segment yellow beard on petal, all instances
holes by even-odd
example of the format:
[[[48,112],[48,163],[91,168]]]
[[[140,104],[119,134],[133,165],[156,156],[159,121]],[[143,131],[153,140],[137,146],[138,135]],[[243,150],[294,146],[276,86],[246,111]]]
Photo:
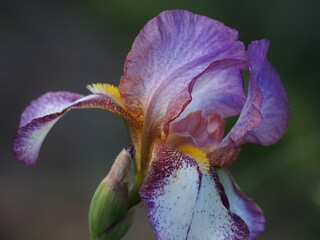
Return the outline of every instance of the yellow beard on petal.
[[[137,171],[141,171],[141,146],[142,122],[138,119],[137,119],[133,113],[129,111],[123,103],[118,89],[116,86],[110,84],[104,83],[97,83],[93,84],[87,85],[87,87],[92,93],[97,94],[102,94],[110,97],[121,106],[129,117],[128,118],[124,118],[128,129],[131,141],[135,148],[136,152],[134,156],[134,158],[136,162]]]
[[[200,170],[205,174],[209,172],[207,171],[210,171],[210,163],[208,158],[207,157],[206,153],[203,152],[199,149],[191,145],[182,145],[184,146],[179,146],[178,149],[179,151],[192,158],[196,161],[199,166]]]
[[[113,85],[105,83],[97,83],[93,84],[87,85],[87,88],[93,93],[99,94],[103,94],[107,95],[111,97],[117,101],[122,105],[122,101],[120,95],[120,94],[117,87]]]

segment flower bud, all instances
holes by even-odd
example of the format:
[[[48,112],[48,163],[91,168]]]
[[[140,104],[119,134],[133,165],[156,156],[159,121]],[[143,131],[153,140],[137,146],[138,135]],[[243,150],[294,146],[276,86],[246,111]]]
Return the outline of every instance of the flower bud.
[[[128,185],[133,175],[132,158],[134,151],[133,147],[129,147],[127,150],[123,149],[117,157],[109,173],[102,181],[98,187],[92,199],[89,211],[89,223],[90,235],[92,240],[104,240],[113,239],[111,240],[119,239],[127,232],[131,225],[133,220],[133,211],[128,211],[129,206],[128,193],[129,190]]]

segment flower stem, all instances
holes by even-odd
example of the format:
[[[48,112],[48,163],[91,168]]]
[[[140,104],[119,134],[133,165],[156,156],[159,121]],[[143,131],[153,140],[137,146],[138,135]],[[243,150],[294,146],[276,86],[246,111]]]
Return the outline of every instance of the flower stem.
[[[130,208],[134,206],[140,202],[141,200],[139,193],[139,190],[143,182],[144,176],[142,172],[143,171],[138,171],[135,177],[135,184],[131,190],[130,189],[129,196],[129,208]]]

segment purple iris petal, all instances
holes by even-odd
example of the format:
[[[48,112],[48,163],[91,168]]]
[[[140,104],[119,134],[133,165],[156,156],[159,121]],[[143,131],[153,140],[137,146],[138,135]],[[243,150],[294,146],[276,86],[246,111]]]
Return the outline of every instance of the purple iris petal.
[[[205,171],[198,166],[195,160],[177,151],[169,145],[161,144],[155,146],[149,172],[140,190],[140,194],[147,204],[147,209],[150,222],[155,231],[159,240],[169,240],[173,239],[177,240],[206,239],[229,239],[240,240],[247,239],[249,233],[246,225],[242,219],[238,216],[229,211],[228,201],[215,171]]]
[[[246,96],[244,90],[244,83],[242,74],[239,69],[247,68],[247,64],[241,61],[225,60],[225,66],[215,69],[212,67],[207,69],[196,81],[192,90],[192,102],[188,105],[179,118],[182,118],[192,111],[202,110],[205,115],[212,113],[218,113],[222,118],[238,115],[241,111],[245,102]]]
[[[224,188],[226,194],[229,201],[230,207],[230,211],[236,214],[242,218],[246,223],[249,229],[250,233],[248,240],[252,240],[256,238],[260,233],[264,231],[265,221],[263,212],[259,206],[253,201],[247,197],[242,193],[240,189],[235,182],[234,179],[229,171],[225,169],[217,170],[221,182]]]
[[[172,10],[163,12],[158,16],[147,23],[135,40],[133,44],[132,49],[128,54],[125,66],[125,72],[121,79],[119,90],[123,101],[127,108],[135,113],[137,116],[145,119],[146,128],[154,132],[154,128],[158,132],[177,116],[190,101],[189,84],[191,80],[207,68],[209,64],[215,61],[227,58],[240,59],[245,59],[245,53],[243,43],[237,40],[238,36],[237,31],[226,26],[220,22],[203,16],[196,15],[188,11],[176,10]]]
[[[26,108],[21,117],[20,127],[18,130],[13,143],[13,150],[15,155],[18,160],[23,162],[27,165],[32,165],[35,163],[38,156],[41,145],[49,131],[53,126],[65,113],[74,108],[98,108],[114,112],[128,119],[129,116],[125,110],[120,106],[109,96],[98,94],[93,94],[83,97],[83,95],[67,92],[49,92],[35,100]]]
[[[289,106],[287,97],[279,76],[266,58],[269,42],[266,40],[252,42],[249,46],[248,54],[249,62],[250,77],[248,93],[248,97],[239,118],[237,122],[223,142],[225,145],[230,143],[230,141],[239,145],[247,142],[258,143],[262,145],[269,145],[275,143],[283,134],[287,125],[289,116]]]
[[[202,149],[205,151],[209,151],[221,142],[221,140],[224,134],[225,123],[223,119],[217,114],[212,113],[207,115],[203,116],[202,111],[197,111],[189,114],[184,118],[170,125],[170,133],[168,137],[166,142],[170,144],[175,147],[178,147],[182,145],[193,145],[197,148]]]
[[[34,119],[45,116],[46,115],[57,112],[61,112],[64,108],[68,107],[68,106],[84,96],[80,94],[68,92],[49,92],[32,101],[29,106],[26,107],[21,116],[20,122],[19,126],[22,127],[33,120]]]

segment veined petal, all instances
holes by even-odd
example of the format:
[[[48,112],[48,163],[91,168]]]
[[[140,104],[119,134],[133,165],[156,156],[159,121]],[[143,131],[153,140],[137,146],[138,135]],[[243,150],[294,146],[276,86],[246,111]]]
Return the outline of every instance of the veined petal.
[[[34,101],[26,108],[22,114],[19,127],[13,143],[13,150],[15,155],[18,160],[23,162],[27,165],[33,165],[37,158],[41,145],[49,131],[58,120],[67,112],[71,109],[78,108],[97,108],[113,112],[121,116],[127,121],[134,122],[130,114],[113,100],[110,96],[99,94],[93,94],[86,96],[68,92],[50,92],[43,95]]]
[[[237,159],[241,149],[241,147],[235,143],[229,138],[224,138],[223,142],[216,147],[213,151],[209,152],[207,152],[207,155],[210,160],[211,165],[215,167],[220,168],[231,163]]]
[[[255,41],[250,44],[248,50],[250,77],[248,93],[248,97],[243,110],[241,113],[237,122],[230,132],[225,141],[230,141],[230,139],[238,145],[247,142],[258,143],[262,145],[269,145],[275,143],[283,134],[287,125],[289,116],[289,105],[287,97],[279,76],[273,68],[266,57],[269,44],[268,40],[263,40],[259,41]]]
[[[147,209],[150,222],[157,234],[159,240],[215,239],[213,240],[227,239],[247,239],[248,235],[248,228],[242,219],[229,211],[228,201],[225,195],[216,172],[199,168],[196,161],[176,150],[168,145],[160,144],[155,146],[149,172],[141,189],[140,194],[147,204]]]
[[[212,78],[212,95],[217,95],[217,97],[212,97],[209,93],[200,99],[200,101],[195,100],[197,104],[189,104],[187,108],[183,112],[175,121],[172,126],[181,121],[181,123],[187,122],[182,119],[188,119],[193,122],[197,119],[202,119],[198,117],[194,118],[191,113],[185,117],[185,114],[195,108],[201,108],[201,101],[207,98],[209,102],[202,102],[203,106],[204,112],[213,112],[213,113],[202,114],[206,116],[206,117],[215,115],[214,112],[219,112],[225,116],[232,112],[233,107],[237,105],[237,102],[240,102],[239,108],[242,105],[241,100],[243,85],[239,83],[232,91],[232,84],[225,84],[229,87],[222,87],[219,91],[219,86],[223,85],[223,81],[219,83],[219,79]],[[236,144],[232,143],[232,139],[228,138],[228,145],[225,140],[224,145],[220,144],[224,129],[224,125],[222,119],[219,121],[217,117],[216,120],[207,121],[207,126],[209,130],[213,125],[213,123],[220,125],[216,132],[212,132],[207,138],[207,142],[203,150],[207,152],[213,166],[221,167],[226,163],[233,161],[238,155],[240,149]],[[229,59],[224,59],[213,63],[202,73],[195,78],[190,84],[192,89],[192,84],[200,79],[200,82],[208,84],[211,76],[214,76],[214,73],[226,70],[238,71],[247,68],[247,62],[241,60]],[[187,130],[190,130],[190,125],[185,125]],[[217,107],[211,109],[210,105],[210,104]],[[240,92],[237,98],[237,88]],[[206,136],[204,135],[198,133],[198,136]],[[205,89],[204,84],[201,88]],[[182,128],[184,124],[180,124]],[[199,147],[195,141],[193,142]],[[228,94],[228,90],[231,94]],[[220,108],[222,106],[225,108]],[[199,143],[200,138],[198,140]]]
[[[162,130],[167,126],[169,122],[176,118],[183,109],[191,100],[189,89],[189,84],[193,79],[207,68],[211,62],[227,58],[245,59],[244,48],[243,43],[237,40],[238,36],[237,31],[226,26],[218,21],[186,11],[178,10],[169,10],[162,13],[147,23],[135,40],[126,60],[125,71],[121,79],[119,89],[122,100],[127,108],[141,118],[145,118],[149,125],[145,127],[153,134],[160,135],[166,135],[168,129]]]
[[[192,100],[179,117],[179,120],[190,113],[198,110],[202,110],[204,115],[212,113],[218,114],[223,118],[238,115],[241,111],[245,102],[246,97],[244,89],[244,82],[241,70],[248,68],[247,62],[233,59],[226,59],[212,63],[203,73],[197,76],[191,94]]]
[[[229,171],[225,169],[221,169],[217,171],[222,185],[223,185],[226,194],[230,204],[230,211],[236,214],[242,218],[246,223],[250,231],[249,240],[255,239],[258,235],[264,231],[265,222],[265,218],[263,212],[259,206],[253,201],[244,195],[236,183],[233,177]]]
[[[263,101],[260,110],[263,119],[262,123],[249,134],[246,141],[257,143],[264,145],[269,145],[274,143],[282,137],[287,126],[290,113],[289,102],[284,88],[281,82],[280,76],[278,74],[274,69],[266,57],[264,59],[262,54],[266,54],[269,43],[267,40],[256,41],[251,43],[248,48],[250,71],[252,75],[257,81],[263,96]]]
[[[20,124],[19,122],[19,127],[23,127],[34,119],[38,118],[57,112],[61,112],[65,108],[76,101],[85,96],[80,94],[68,92],[50,92],[41,96],[37,99],[32,101],[25,109],[21,115]]]
[[[189,114],[184,118],[179,121],[175,122],[171,124],[168,137],[166,142],[170,144],[175,147],[183,145],[193,145],[201,149],[206,152],[209,152],[213,148],[220,143],[224,134],[225,122],[218,114],[212,113],[204,116],[202,111],[197,111]]]

